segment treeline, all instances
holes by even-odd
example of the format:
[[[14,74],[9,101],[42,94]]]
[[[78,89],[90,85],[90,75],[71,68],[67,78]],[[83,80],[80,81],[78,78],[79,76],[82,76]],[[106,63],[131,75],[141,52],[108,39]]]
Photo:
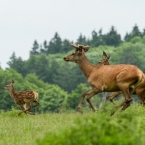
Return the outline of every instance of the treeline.
[[[84,36],[81,33],[80,35],[76,41],[76,42],[73,43],[80,44],[89,45],[92,47],[97,47],[100,45],[106,46],[104,45],[111,46],[118,46],[122,43],[124,42],[128,42],[133,38],[137,36],[141,37],[141,38],[145,36],[145,30],[144,28],[141,32],[139,29],[137,25],[135,25],[130,33],[125,33],[127,34],[123,37],[125,38],[121,38],[121,36],[117,31],[114,26],[112,26],[109,32],[105,34],[103,34],[103,30],[101,28],[97,33],[94,29],[91,34],[91,38],[89,39]],[[62,40],[58,33],[56,32],[54,36],[50,41],[46,41],[46,40],[41,44],[38,43],[36,39],[32,47],[32,50],[30,51],[30,55],[43,54],[51,54],[62,53],[70,51],[70,43],[72,43],[74,42],[67,39],[63,40]]]

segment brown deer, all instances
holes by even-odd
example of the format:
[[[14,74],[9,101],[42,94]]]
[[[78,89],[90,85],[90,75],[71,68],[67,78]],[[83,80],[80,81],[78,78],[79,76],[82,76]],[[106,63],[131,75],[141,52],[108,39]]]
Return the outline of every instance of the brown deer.
[[[125,99],[120,105],[116,106],[114,111],[110,114],[113,115],[115,111],[116,110],[121,107],[122,107],[121,111],[125,110],[126,108],[130,106],[130,102],[132,101],[131,93],[129,89],[130,87],[134,89],[132,91],[139,85],[141,84],[143,76],[143,72],[140,69],[133,65],[122,64],[116,65],[94,65],[90,63],[85,54],[85,52],[87,52],[89,50],[90,46],[79,45],[77,46],[73,44],[70,45],[75,48],[75,52],[63,58],[64,60],[68,62],[68,61],[78,63],[79,66],[88,80],[88,82],[92,88],[93,89],[91,89],[87,91],[82,94],[82,97],[78,105],[78,110],[82,111],[81,110],[81,106],[85,96],[87,96],[86,100],[90,105],[93,110],[96,111],[96,110],[92,103],[90,99],[95,95],[101,92],[111,92],[122,91],[123,95],[124,95]]]
[[[18,115],[20,115],[22,113],[34,115],[32,112],[29,112],[31,109],[39,105],[39,102],[37,101],[38,97],[38,93],[34,91],[31,90],[19,92],[16,92],[13,86],[14,82],[14,80],[13,80],[2,89],[7,90],[8,90],[12,99],[13,99],[16,104],[20,106],[22,110]],[[35,104],[34,106],[30,106],[32,105],[29,103],[34,102]],[[28,108],[25,109],[25,104]]]
[[[133,94],[136,94],[138,97],[140,101],[140,104],[145,105],[145,95],[144,97],[145,91],[145,73],[144,75],[144,79],[142,80],[142,84],[141,84],[134,90]],[[117,97],[119,95],[123,93],[120,91],[116,92],[113,92],[106,96],[106,100],[110,99],[110,100],[114,105],[114,103],[113,99]],[[99,62],[102,62],[102,64],[107,65],[109,65],[109,60],[107,55],[104,51],[103,53],[103,59]]]

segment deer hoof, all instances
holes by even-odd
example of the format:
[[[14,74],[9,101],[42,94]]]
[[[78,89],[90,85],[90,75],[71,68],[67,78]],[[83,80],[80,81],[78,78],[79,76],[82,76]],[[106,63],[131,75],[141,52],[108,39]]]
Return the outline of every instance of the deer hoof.
[[[83,113],[84,112],[80,109],[78,109],[78,113],[79,111],[82,115]]]

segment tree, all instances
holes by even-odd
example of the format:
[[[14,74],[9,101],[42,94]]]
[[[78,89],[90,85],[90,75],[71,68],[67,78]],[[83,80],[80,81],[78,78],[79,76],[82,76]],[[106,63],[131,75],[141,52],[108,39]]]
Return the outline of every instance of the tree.
[[[131,33],[132,38],[136,36],[140,36],[141,38],[142,35],[137,25],[135,23],[135,27],[134,25],[132,32]]]
[[[76,43],[79,44],[88,45],[87,42],[86,37],[81,34],[80,34],[79,38],[78,38]]]
[[[145,34],[145,29],[143,29],[142,35],[144,38]]]
[[[21,59],[23,58],[19,57],[17,59],[15,52],[13,52],[11,58],[10,56],[10,61],[7,62],[7,64],[8,64],[10,68],[14,69],[19,73],[20,73],[24,76],[26,71],[24,66],[26,66],[24,64],[26,63]]]
[[[129,42],[131,39],[132,38],[131,34],[127,33],[126,34],[124,38],[124,41],[127,42]]]
[[[35,40],[31,51],[30,52],[30,57],[31,55],[35,55],[39,54],[39,45],[37,41]]]
[[[70,43],[73,43],[68,40],[66,38],[64,41],[63,39],[61,50],[61,54],[63,52],[67,52],[71,50],[72,48],[70,45]]]
[[[43,46],[40,47],[40,53],[43,54],[48,54],[48,47],[46,39],[43,43]]]
[[[96,47],[100,45],[100,42],[99,37],[96,31],[94,31],[96,30],[92,31],[92,38],[91,42],[93,47]]]
[[[49,54],[52,53],[50,54],[59,53],[61,50],[62,40],[61,39],[57,32],[56,32],[54,36],[54,39],[53,37],[49,43],[48,48],[48,52]]]
[[[61,109],[62,105],[64,101],[67,96],[67,93],[65,91],[61,90],[61,88],[56,85],[53,85],[49,86],[46,90],[44,95],[40,101],[41,107],[40,111],[45,112],[59,112]]]
[[[130,33],[126,33],[126,34],[124,38],[125,41],[128,42],[133,38],[137,36],[142,37],[143,35],[140,31],[137,25],[135,23],[135,25]]]
[[[112,26],[110,32],[103,36],[104,41],[106,45],[114,46],[118,46],[121,42],[121,38],[120,34],[118,34],[114,27],[115,26]]]

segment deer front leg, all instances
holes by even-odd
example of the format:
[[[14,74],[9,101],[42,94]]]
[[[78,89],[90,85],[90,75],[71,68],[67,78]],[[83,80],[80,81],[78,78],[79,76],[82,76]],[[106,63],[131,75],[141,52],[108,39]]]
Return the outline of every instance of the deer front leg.
[[[92,97],[101,91],[97,90],[99,89],[93,88],[92,90],[88,91],[86,95],[87,95],[86,101],[87,99],[87,101],[90,105],[94,112],[98,110],[93,106],[93,105],[90,99],[92,98],[90,97]]]
[[[37,103],[33,106],[31,106],[29,101],[27,102],[26,103],[26,104],[28,108],[26,109],[25,109],[19,113],[19,115],[24,112],[24,113],[28,114],[26,113],[33,115],[35,114],[31,112],[28,112],[33,108],[39,105],[39,102],[35,100],[33,102]]]
[[[81,110],[81,106],[84,99],[86,95],[90,90],[87,91],[83,93],[79,103],[77,107],[78,111],[83,114],[83,111]]]
[[[92,89],[90,90],[89,90],[83,93],[79,103],[77,107],[79,112],[83,113],[82,109],[81,111],[81,106],[85,96],[87,96],[87,101],[90,105],[93,110],[96,111],[97,110],[92,104],[90,100],[90,98],[96,94],[97,94],[98,90],[97,92],[96,89]],[[89,99],[88,97],[91,95],[91,96]]]
[[[28,108],[21,111],[18,115],[21,115],[19,114],[23,113],[27,114],[32,108],[30,104],[30,102],[27,102],[26,104]]]
[[[22,114],[20,113],[23,112],[25,109],[24,105],[18,105],[21,107],[22,111],[21,112],[20,111],[18,115]],[[28,114],[26,112],[23,113]]]

